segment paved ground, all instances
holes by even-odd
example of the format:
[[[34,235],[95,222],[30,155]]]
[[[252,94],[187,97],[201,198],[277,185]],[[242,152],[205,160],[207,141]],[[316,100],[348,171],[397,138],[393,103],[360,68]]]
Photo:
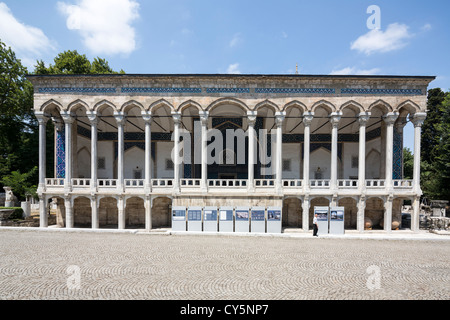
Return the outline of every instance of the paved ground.
[[[213,300],[228,299],[446,299],[450,299],[450,241],[416,240],[388,240],[297,237],[246,237],[210,235],[178,235],[93,232],[75,232],[0,229],[0,299],[199,299]]]

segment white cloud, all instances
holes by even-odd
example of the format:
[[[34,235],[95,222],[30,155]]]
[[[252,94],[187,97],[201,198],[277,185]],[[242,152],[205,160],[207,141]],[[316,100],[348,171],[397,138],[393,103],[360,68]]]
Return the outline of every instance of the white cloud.
[[[243,40],[241,36],[241,33],[235,33],[229,44],[230,47],[232,48],[236,46],[242,42]]]
[[[432,28],[431,24],[428,23],[426,24],[423,26],[422,26],[421,30],[424,31],[428,31],[432,29]]]
[[[341,69],[337,70],[333,70],[330,74],[331,75],[372,75],[377,74],[381,71],[380,70],[379,68],[367,69],[366,70],[362,69],[358,69],[355,67],[348,67]]]
[[[136,49],[135,30],[132,26],[132,22],[139,18],[139,4],[134,0],[77,0],[77,4],[74,5],[63,2],[57,2],[57,9],[66,17],[66,25],[69,30],[75,30],[79,32],[86,47],[94,54],[106,54],[110,55],[119,54],[128,54],[132,52]]]
[[[41,29],[24,24],[16,19],[9,8],[5,3],[0,3],[0,38],[6,45],[11,47],[16,52],[17,57],[21,59],[23,64],[29,68],[32,68],[36,60],[40,59],[42,54],[55,50],[55,46],[44,33]]]
[[[231,64],[229,65],[227,70],[227,74],[241,74],[241,71],[239,69],[239,63],[234,63],[236,64]]]
[[[356,41],[351,44],[351,49],[363,52],[367,55],[377,52],[381,52],[382,53],[397,50],[402,48],[408,43],[405,41],[413,36],[408,32],[409,26],[402,24],[394,23],[389,25],[385,31],[378,29],[372,29],[367,33],[359,37]]]

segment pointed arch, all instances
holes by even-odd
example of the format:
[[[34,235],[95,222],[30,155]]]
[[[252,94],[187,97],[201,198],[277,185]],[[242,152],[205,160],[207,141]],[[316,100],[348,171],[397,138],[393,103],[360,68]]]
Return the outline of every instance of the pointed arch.
[[[127,113],[129,110],[130,109],[134,107],[137,107],[141,109],[141,111],[145,111],[145,107],[140,103],[135,100],[131,100],[129,101],[128,101],[121,106],[120,111]]]
[[[409,114],[413,114],[417,112],[420,112],[421,109],[419,105],[412,101],[408,99],[409,100],[404,101],[397,106],[396,109],[396,110],[400,112],[401,110],[402,109],[406,109]]]
[[[218,106],[222,105],[227,104],[233,105],[239,107],[245,111],[246,112],[250,110],[248,106],[246,104],[239,100],[238,99],[225,97],[226,98],[221,98],[216,100],[209,105],[206,110],[206,111],[210,111]]]
[[[253,110],[256,111],[261,108],[266,107],[273,109],[274,112],[276,112],[280,111],[280,109],[278,105],[271,101],[267,99],[257,104],[256,105]]]
[[[329,114],[335,111],[336,111],[336,107],[331,103],[329,101],[323,100],[321,100],[317,102],[311,107],[311,111],[314,112],[318,107],[322,107],[326,109],[327,110]]]
[[[47,109],[51,107],[51,106],[56,107],[57,111],[61,112],[61,111],[65,110],[64,109],[62,105],[62,104],[57,101],[53,99],[48,100],[48,101],[41,105],[40,110],[41,111],[45,112],[46,110]]]
[[[203,111],[201,104],[191,99],[189,100],[188,100],[179,105],[178,109],[177,110],[178,112],[182,112],[185,109],[190,107],[194,107],[195,108],[199,110],[197,111]]]
[[[174,111],[175,109],[172,104],[170,104],[167,100],[163,99],[161,99],[152,103],[149,107],[149,111],[153,114],[155,110],[161,107],[163,107],[165,106],[169,108],[171,110],[169,111]]]
[[[350,100],[341,105],[340,109],[338,110],[342,111],[346,108],[349,108],[356,112],[357,114],[365,111],[363,106],[359,103],[353,100]]]
[[[102,111],[100,110],[104,107],[110,107],[114,110],[112,111],[117,111],[117,107],[112,103],[109,101],[105,99],[99,102],[94,105],[93,111]]]
[[[288,103],[283,107],[282,111],[286,111],[290,108],[297,108],[301,110],[302,112],[301,111],[302,115],[307,109],[306,105],[301,102],[297,100],[294,100]]]
[[[84,108],[86,112],[90,111],[89,105],[87,103],[80,99],[78,99],[69,104],[68,109],[69,112],[73,112],[76,111],[77,108]]]
[[[382,111],[383,109],[384,114],[389,113],[387,112],[392,112],[393,110],[392,106],[383,100],[381,98],[370,105],[368,111],[370,111],[374,108],[377,107],[381,107]]]

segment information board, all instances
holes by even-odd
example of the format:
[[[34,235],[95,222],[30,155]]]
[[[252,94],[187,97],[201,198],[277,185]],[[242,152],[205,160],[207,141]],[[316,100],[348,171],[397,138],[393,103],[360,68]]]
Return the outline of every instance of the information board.
[[[202,231],[202,207],[188,207],[187,213],[188,219],[187,231]]]
[[[175,231],[185,231],[187,230],[186,221],[186,207],[177,206],[173,206],[175,207],[172,207],[172,230]]]
[[[234,230],[233,212],[234,208],[232,207],[224,206],[219,208],[219,232],[233,232]]]
[[[344,207],[330,207],[330,222],[329,233],[332,234],[344,234]]]
[[[319,235],[328,234],[329,232],[329,207],[316,207],[315,205],[314,210],[314,215],[318,214],[317,215],[318,227],[318,233]]]
[[[249,232],[250,230],[249,212],[249,208],[247,207],[236,207],[235,212],[235,232]]]
[[[282,216],[282,208],[280,207],[268,207],[267,210],[267,233],[281,233],[282,229],[282,224],[281,220]]]
[[[203,208],[203,231],[208,232],[217,232],[218,230],[218,212],[217,207],[214,207],[208,206]]]
[[[252,207],[251,212],[251,227],[250,231],[253,233],[265,233],[266,226],[265,219],[265,207]]]

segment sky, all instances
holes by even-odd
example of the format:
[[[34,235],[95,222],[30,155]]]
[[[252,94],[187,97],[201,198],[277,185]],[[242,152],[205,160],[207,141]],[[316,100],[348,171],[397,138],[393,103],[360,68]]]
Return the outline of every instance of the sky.
[[[299,74],[339,74],[414,75],[437,76],[428,88],[439,87],[446,91],[450,90],[450,66],[449,62],[450,44],[450,0],[397,0],[393,1],[375,0],[279,0],[275,1],[261,0],[157,0],[0,0],[0,39],[14,50],[25,66],[32,72],[37,60],[42,60],[48,65],[58,53],[68,50],[76,50],[91,59],[96,57],[105,58],[114,70],[123,70],[128,74],[172,73],[294,74],[297,66]],[[409,123],[404,130],[404,145],[413,150],[413,127]]]

